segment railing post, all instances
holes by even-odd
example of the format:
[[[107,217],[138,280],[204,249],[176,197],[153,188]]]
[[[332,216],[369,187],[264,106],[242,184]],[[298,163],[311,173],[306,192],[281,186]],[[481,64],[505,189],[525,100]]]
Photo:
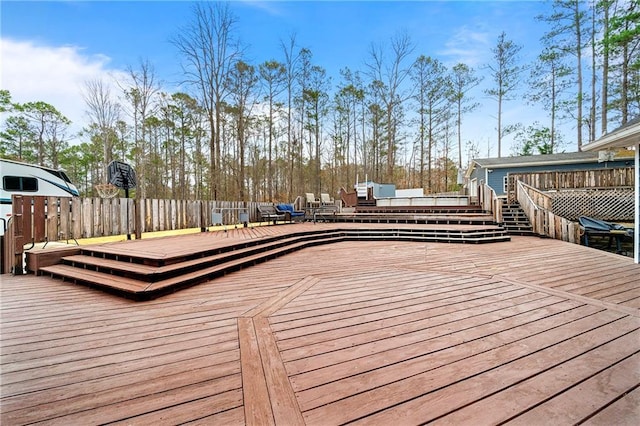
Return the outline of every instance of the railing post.
[[[25,227],[26,219],[24,216],[24,197],[20,195],[12,195],[12,209],[13,235],[13,271],[14,275],[20,275],[24,273],[23,264],[23,254],[24,250],[26,225]]]

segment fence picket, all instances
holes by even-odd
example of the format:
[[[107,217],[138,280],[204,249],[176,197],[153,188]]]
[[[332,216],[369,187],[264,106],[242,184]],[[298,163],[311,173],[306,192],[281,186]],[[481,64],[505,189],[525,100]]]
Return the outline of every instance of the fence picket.
[[[119,235],[191,228],[206,228],[212,225],[212,211],[224,211],[223,222],[227,225],[236,225],[240,223],[240,211],[246,211],[249,216],[249,223],[259,221],[256,202],[219,201],[171,200],[146,199],[138,200],[122,198],[104,199],[100,198],[58,197],[32,197],[14,196],[14,209],[15,225],[11,226],[11,237],[6,237],[10,248],[5,248],[6,253],[13,258],[15,248],[15,259],[21,258],[24,244],[33,241],[37,243],[42,242]],[[487,201],[486,209],[499,216],[501,211],[499,201],[491,191],[487,190],[483,198]],[[10,261],[4,264],[6,270],[10,269]],[[140,229],[136,230],[137,220]]]

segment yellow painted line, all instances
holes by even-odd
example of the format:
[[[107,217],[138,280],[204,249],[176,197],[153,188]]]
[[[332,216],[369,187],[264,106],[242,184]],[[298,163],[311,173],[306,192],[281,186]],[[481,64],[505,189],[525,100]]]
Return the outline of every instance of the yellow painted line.
[[[142,239],[164,237],[168,236],[185,235],[197,233],[201,232],[200,228],[190,228],[186,229],[162,231],[142,233]],[[120,235],[86,238],[77,240],[79,245],[86,245],[99,244],[111,242],[127,241],[127,235],[125,234]],[[213,226],[207,227],[208,232],[215,232],[227,230],[242,226],[243,225],[229,225],[225,226]],[[270,222],[263,222],[259,223],[250,223],[248,227],[265,226],[270,225]],[[135,240],[135,234],[131,234],[131,238]],[[73,239],[67,242],[73,244]],[[62,240],[59,242],[64,242],[67,240]]]

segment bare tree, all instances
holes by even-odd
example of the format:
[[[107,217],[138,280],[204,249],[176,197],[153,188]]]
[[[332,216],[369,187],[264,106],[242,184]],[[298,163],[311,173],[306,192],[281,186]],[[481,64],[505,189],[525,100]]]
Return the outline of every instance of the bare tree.
[[[210,138],[210,197],[216,200],[219,190],[219,178],[221,174],[221,149],[222,141],[221,136],[224,101],[229,92],[227,84],[229,73],[241,54],[240,47],[233,34],[236,19],[230,10],[228,3],[199,2],[194,5],[193,12],[193,21],[171,40],[185,60],[182,65],[185,74],[186,82],[196,88],[201,102],[207,115],[211,133]]]
[[[537,19],[550,23],[551,27],[550,31],[543,36],[543,41],[547,46],[555,48],[562,54],[568,54],[574,56],[576,61],[575,71],[576,75],[575,83],[577,86],[576,91],[574,115],[576,121],[577,133],[577,145],[578,151],[582,151],[583,106],[584,95],[583,84],[583,71],[582,64],[583,50],[585,46],[584,37],[586,15],[581,6],[584,3],[580,0],[554,0],[552,13],[547,16],[539,16]]]
[[[507,33],[503,32],[499,35],[497,45],[492,50],[494,62],[486,66],[489,70],[495,86],[485,91],[485,93],[496,100],[498,104],[497,121],[497,129],[498,157],[501,157],[502,138],[505,131],[508,127],[504,127],[502,123],[503,103],[508,100],[512,99],[513,93],[517,87],[522,67],[518,65],[518,56],[522,47],[505,38]]]
[[[106,183],[106,167],[113,158],[113,139],[110,134],[115,128],[116,123],[120,118],[121,106],[111,95],[110,87],[102,79],[86,80],[83,93],[83,97],[87,108],[87,114],[96,127],[99,132],[99,136],[102,141],[103,147],[103,163],[105,174],[102,178]]]
[[[304,101],[307,105],[306,110],[307,118],[306,123],[306,127],[310,134],[309,147],[310,155],[313,159],[312,180],[316,192],[320,192],[322,188],[321,170],[322,142],[321,136],[323,119],[328,114],[328,104],[329,98],[328,94],[330,82],[326,75],[326,70],[319,66],[315,65],[310,68],[310,77],[308,85],[303,93]]]
[[[130,80],[129,86],[123,88],[126,98],[130,104],[129,114],[133,120],[134,144],[134,166],[136,169],[137,181],[136,199],[146,198],[147,164],[147,119],[153,114],[154,98],[159,90],[159,84],[156,80],[155,72],[153,67],[147,59],[140,62],[140,68],[137,70],[132,67],[127,68]]]
[[[288,165],[288,183],[287,194],[289,199],[292,199],[296,189],[294,186],[294,157],[296,152],[295,147],[297,142],[294,133],[293,124],[294,92],[296,83],[300,69],[301,52],[296,50],[297,46],[296,35],[291,33],[287,42],[281,41],[281,47],[284,54],[285,80],[287,99],[286,110],[287,118],[287,122],[286,126],[287,130],[287,153],[286,153]]]
[[[255,90],[258,80],[256,73],[255,67],[242,61],[238,61],[230,74],[230,91],[232,102],[231,108],[232,112],[235,117],[235,130],[237,141],[237,157],[238,159],[237,170],[235,174],[238,191],[239,200],[244,201],[248,201],[247,194],[245,187],[245,154],[248,136],[248,130],[253,103],[252,102],[252,95]]]
[[[529,84],[531,90],[528,95],[528,99],[532,102],[542,105],[544,109],[548,112],[550,119],[549,133],[550,137],[549,144],[549,153],[555,153],[557,148],[556,137],[557,139],[558,115],[564,94],[569,89],[570,81],[566,78],[571,72],[564,62],[558,50],[547,46],[538,57],[535,65],[531,68]]]
[[[609,77],[608,81],[610,85],[608,108],[609,112],[617,111],[621,124],[625,124],[640,113],[640,4],[637,0],[629,1],[617,1],[610,17],[603,41],[605,49],[609,54]]]
[[[358,173],[358,149],[362,151],[363,147],[358,147],[358,106],[362,104],[365,95],[359,75],[352,72],[349,68],[345,68],[339,71],[343,81],[340,84],[334,98],[334,107],[336,111],[336,147],[338,147],[341,153],[339,165],[344,166],[344,175],[341,181],[346,182],[350,180],[356,182]],[[362,114],[362,107],[360,111]]]
[[[371,45],[369,62],[365,64],[368,70],[368,75],[373,82],[380,82],[371,86],[376,92],[384,107],[386,119],[386,141],[387,161],[386,180],[393,181],[395,162],[395,152],[397,148],[397,134],[399,126],[396,120],[402,104],[411,94],[402,91],[402,84],[409,74],[411,68],[407,61],[414,49],[414,45],[407,34],[400,34],[392,38],[390,45],[391,49],[391,57],[388,61],[384,54],[384,49],[380,46]]]
[[[452,68],[451,77],[452,92],[451,95],[455,110],[455,115],[458,151],[458,168],[462,170],[462,118],[464,114],[471,112],[479,106],[479,103],[473,102],[468,93],[471,89],[479,84],[483,78],[476,76],[474,70],[465,64],[459,63]]]
[[[415,85],[415,93],[413,97],[416,103],[419,123],[418,133],[419,167],[420,186],[424,188],[431,193],[433,189],[432,174],[434,141],[447,121],[451,87],[446,68],[441,62],[433,58],[421,55],[413,65],[412,74],[412,79]],[[427,171],[425,184],[425,159]]]
[[[602,12],[602,28],[603,32],[602,51],[602,72],[601,95],[601,131],[603,135],[607,132],[608,122],[608,96],[609,52],[610,50],[605,41],[608,39],[609,31],[609,17],[611,6],[614,0],[599,0],[598,6]]]
[[[274,188],[273,155],[275,128],[275,121],[278,103],[276,97],[284,90],[284,86],[286,75],[286,69],[284,65],[278,61],[270,60],[259,65],[259,73],[263,83],[265,95],[265,100],[268,106],[268,143],[267,152],[268,156],[267,171],[267,186],[269,200],[273,202],[274,196]]]
[[[303,166],[304,162],[305,132],[307,128],[307,103],[305,99],[306,93],[311,78],[312,60],[312,52],[306,48],[302,48],[300,52],[300,62],[297,77],[299,92],[294,101],[297,105],[297,115],[299,120],[298,135],[295,136],[298,149],[297,154],[298,172],[299,170],[298,182],[305,182],[305,171]],[[309,151],[309,159],[313,156],[311,148]],[[311,142],[311,135],[309,140]]]

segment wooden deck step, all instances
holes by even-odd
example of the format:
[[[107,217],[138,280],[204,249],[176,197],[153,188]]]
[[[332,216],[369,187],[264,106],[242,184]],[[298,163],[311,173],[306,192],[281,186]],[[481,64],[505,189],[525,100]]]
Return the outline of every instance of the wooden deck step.
[[[63,264],[58,264],[41,268],[40,272],[67,280],[91,286],[99,287],[108,290],[133,294],[137,294],[143,292],[148,285],[147,283],[134,279],[75,267]]]
[[[83,249],[83,254],[102,259],[111,259],[131,263],[144,264],[157,267],[164,266],[168,266],[174,263],[179,263],[194,259],[199,259],[220,254],[227,252],[237,252],[252,247],[263,246],[277,241],[281,242],[286,240],[290,237],[307,238],[321,238],[323,234],[330,234],[336,230],[325,230],[323,231],[306,231],[281,235],[277,233],[274,235],[264,235],[260,237],[241,241],[235,240],[228,244],[218,245],[209,241],[200,242],[197,246],[191,247],[186,246],[180,250],[174,251],[168,256],[164,254],[149,253],[139,249],[137,250],[132,249],[123,251],[120,246],[101,246],[87,247]]]
[[[154,274],[158,268],[157,266],[149,265],[145,264],[99,257],[83,254],[77,254],[79,255],[66,256],[61,259],[66,264],[77,268],[86,269],[100,268],[138,275]]]
[[[531,224],[525,212],[521,208],[518,202],[514,203],[502,205],[503,226],[510,235],[533,236],[535,235]]]
[[[493,217],[485,214],[459,214],[453,215],[431,214],[416,214],[398,213],[380,214],[374,213],[370,214],[366,213],[358,213],[356,214],[342,214],[319,216],[317,219],[321,221],[355,223],[367,224],[368,223],[391,224],[418,224],[449,225],[477,225],[481,226],[494,225]]]
[[[355,209],[357,213],[373,213],[377,214],[400,213],[424,213],[447,214],[474,213],[483,213],[483,212],[480,206],[469,205],[453,206],[405,206],[366,206],[358,205]]]
[[[485,228],[487,229],[475,230],[415,230],[399,229],[377,230],[345,231],[347,236],[357,239],[377,238],[384,239],[383,238],[419,241],[463,242],[472,242],[510,241],[510,237],[504,229],[500,228]]]
[[[64,263],[80,268],[124,276],[148,282],[155,282],[167,279],[177,275],[184,274],[196,269],[201,269],[216,265],[224,265],[236,259],[244,258],[301,242],[307,241],[322,240],[339,236],[339,233],[307,234],[300,236],[293,236],[288,238],[270,239],[261,244],[243,245],[238,250],[231,247],[224,251],[216,250],[214,255],[193,258],[160,266],[111,259],[87,255],[81,255],[69,256],[62,259]]]
[[[506,235],[492,236],[487,236],[465,237],[454,238],[450,236],[428,236],[412,235],[396,236],[392,237],[384,235],[352,236],[346,239],[352,241],[356,240],[373,241],[379,240],[402,241],[444,243],[458,243],[477,244],[482,243],[505,242],[511,239],[509,235],[505,234]]]
[[[40,273],[50,274],[60,278],[118,293],[137,300],[145,300],[230,273],[286,254],[307,247],[344,241],[403,241],[476,244],[509,241],[511,237],[501,228],[496,226],[478,227],[448,227],[436,228],[391,226],[385,227],[344,227],[308,229],[302,232],[283,233],[246,242],[231,242],[227,245],[209,246],[197,242],[198,250],[190,256],[185,256],[182,249],[176,250],[177,255],[169,253],[170,263],[162,265],[155,265],[142,259],[137,262],[131,262],[132,257],[127,255],[127,245],[122,243],[120,253],[111,246],[106,249],[116,258],[101,257],[98,250],[83,250],[83,254],[63,257],[64,264],[48,266],[40,269]]]
[[[56,277],[93,287],[100,288],[138,300],[148,300],[170,292],[239,270],[245,267],[254,265],[306,247],[322,244],[327,244],[344,240],[343,236],[334,236],[329,238],[319,239],[310,239],[286,245],[277,246],[248,255],[234,258],[218,264],[184,273],[165,279],[150,283],[144,280],[76,267],[66,264],[54,265],[42,268],[41,272]]]
[[[309,241],[304,241],[282,247],[278,247],[270,250],[231,260],[222,264],[213,266],[150,284],[146,291],[150,293],[157,293],[169,288],[174,289],[183,286],[193,284],[232,272],[284,255],[303,248],[315,245],[326,244],[342,241],[343,237],[334,237],[329,239]]]

